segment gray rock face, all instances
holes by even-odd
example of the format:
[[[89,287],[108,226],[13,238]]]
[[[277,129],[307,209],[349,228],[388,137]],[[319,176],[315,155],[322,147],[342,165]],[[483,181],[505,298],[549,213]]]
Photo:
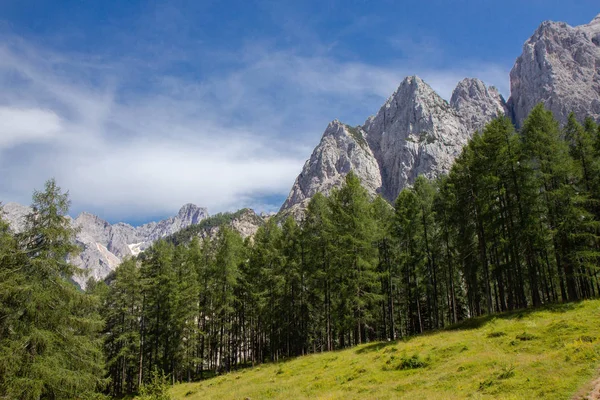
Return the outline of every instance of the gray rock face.
[[[460,82],[454,90],[450,102],[450,106],[459,113],[462,123],[469,132],[481,131],[489,121],[499,115],[508,115],[508,109],[504,99],[494,86],[487,87],[481,80],[472,78],[466,78]]]
[[[420,78],[413,76],[405,79],[396,91],[386,102],[375,116],[366,121],[364,128],[367,133],[367,140],[379,164],[382,180],[384,197],[392,202],[403,188],[413,183],[415,178],[422,174],[431,178],[448,171],[453,161],[469,138],[471,133],[463,123],[461,115],[436,93]]]
[[[25,228],[25,217],[30,213],[30,208],[17,203],[12,202],[6,204],[2,206],[2,218],[9,223],[10,228],[13,232],[18,233],[22,232]]]
[[[350,169],[355,171],[370,191],[382,193],[388,200],[393,201],[402,188],[413,183],[415,178],[422,174],[431,178],[447,172],[455,159],[474,132],[482,129],[488,122],[499,114],[510,115],[519,127],[532,108],[542,101],[561,123],[565,123],[572,110],[581,120],[588,115],[600,121],[600,14],[591,23],[575,27],[559,22],[544,22],[524,45],[522,54],[517,60],[510,74],[511,96],[507,104],[497,90],[476,79],[465,79],[458,84],[448,104],[418,77],[407,77],[374,117],[369,118],[362,127],[355,128],[366,140],[369,148],[357,152],[343,140],[333,140],[328,137],[345,125],[338,122],[328,127],[321,142],[305,165],[281,210],[288,212],[304,208],[311,196],[318,192],[329,193],[332,187],[338,186]],[[375,158],[379,169],[379,177],[373,177],[371,155]],[[367,173],[356,168],[357,164],[370,166]]]
[[[574,27],[562,22],[543,22],[523,47],[523,53],[517,60],[510,74],[511,88],[511,96],[509,103],[514,120],[519,127],[532,108],[542,101],[561,123],[565,123],[571,110],[581,119],[588,115],[600,121],[600,14],[590,24]]]
[[[415,75],[404,80],[375,116],[369,117],[363,126],[351,129],[337,120],[329,124],[319,144],[305,164],[281,210],[299,216],[310,198],[317,192],[328,194],[333,187],[340,186],[349,170],[353,170],[371,194],[380,193],[387,199],[393,201],[404,187],[413,183],[416,177],[422,174],[430,178],[448,172],[454,160],[473,133],[499,114],[505,114],[505,102],[494,87],[487,88],[481,81],[474,79],[464,79],[453,92],[451,104],[444,100],[428,85]]]
[[[241,237],[244,239],[254,236],[261,225],[262,227],[269,217],[258,215],[251,209],[247,208],[241,210],[236,217],[232,219],[228,226],[240,233]],[[220,228],[219,226],[214,226],[198,233],[200,237],[205,237],[214,238],[217,234]]]
[[[71,258],[70,262],[79,267],[83,270],[83,275],[72,277],[83,289],[89,278],[102,279],[115,269],[125,257],[136,255],[150,246],[154,241],[174,233],[188,226],[198,223],[209,216],[207,210],[191,204],[186,204],[181,208],[176,216],[157,222],[153,222],[137,227],[123,223],[111,224],[92,214],[85,212],[81,213],[77,218],[71,220],[72,225],[77,231],[75,240],[81,247],[81,253]],[[9,203],[4,206],[5,218],[16,233],[24,230],[24,216],[30,212],[31,208],[14,203]]]
[[[283,205],[281,210],[290,210],[295,214],[295,209],[304,207],[312,196],[318,192],[329,194],[330,190],[341,185],[345,177],[351,170],[355,172],[370,193],[374,194],[381,189],[381,178],[379,167],[371,149],[364,137],[365,133],[362,127],[353,128],[334,119],[327,127],[318,145],[314,150],[310,158],[305,164],[302,171],[296,180],[287,199]]]
[[[235,230],[239,232],[241,236],[245,239],[251,237],[255,235],[259,227],[263,225],[265,221],[265,217],[260,216],[256,214],[252,209],[246,209],[239,217],[233,219],[231,223],[231,227]]]

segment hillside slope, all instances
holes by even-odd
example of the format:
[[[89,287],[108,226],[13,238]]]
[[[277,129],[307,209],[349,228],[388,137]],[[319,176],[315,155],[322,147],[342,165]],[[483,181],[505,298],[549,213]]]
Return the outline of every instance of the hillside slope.
[[[556,306],[534,311],[527,310],[471,320],[449,329],[396,342],[372,343],[341,351],[305,356],[285,362],[254,367],[197,383],[175,385],[170,394],[176,399],[257,399],[270,398],[293,399],[341,399],[358,398],[381,399],[530,399],[536,398],[553,399],[580,398],[591,390],[589,386],[600,364],[600,299]]]

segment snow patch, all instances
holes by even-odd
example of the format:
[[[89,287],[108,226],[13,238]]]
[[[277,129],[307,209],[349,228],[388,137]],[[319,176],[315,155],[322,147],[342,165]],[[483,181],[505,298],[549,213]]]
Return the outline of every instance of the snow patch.
[[[128,246],[133,256],[137,256],[138,255],[143,251],[141,248],[141,246],[145,243],[143,242],[138,242],[140,243],[128,244]]]

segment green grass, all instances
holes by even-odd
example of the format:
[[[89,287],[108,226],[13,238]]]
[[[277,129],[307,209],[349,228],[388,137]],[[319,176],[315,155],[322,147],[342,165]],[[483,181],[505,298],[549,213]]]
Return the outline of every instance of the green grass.
[[[444,330],[395,342],[376,342],[341,351],[306,356],[275,364],[267,364],[224,375],[196,383],[176,385],[170,392],[174,399],[263,399],[267,398],[294,399],[500,399],[568,399],[595,377],[600,361],[600,300],[594,300],[549,307],[541,310],[516,312],[471,320]]]

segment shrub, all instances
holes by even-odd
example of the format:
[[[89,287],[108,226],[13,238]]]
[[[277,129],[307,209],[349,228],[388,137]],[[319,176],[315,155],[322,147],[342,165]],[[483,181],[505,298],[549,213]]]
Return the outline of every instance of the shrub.
[[[165,372],[160,372],[156,369],[153,369],[150,381],[140,387],[140,400],[172,400],[168,394],[169,384],[168,376],[163,373]]]
[[[405,357],[407,356],[402,357],[402,358],[397,368],[397,369],[401,370],[405,370],[423,368],[427,366],[427,363],[420,358],[417,354],[415,354],[410,357]]]

